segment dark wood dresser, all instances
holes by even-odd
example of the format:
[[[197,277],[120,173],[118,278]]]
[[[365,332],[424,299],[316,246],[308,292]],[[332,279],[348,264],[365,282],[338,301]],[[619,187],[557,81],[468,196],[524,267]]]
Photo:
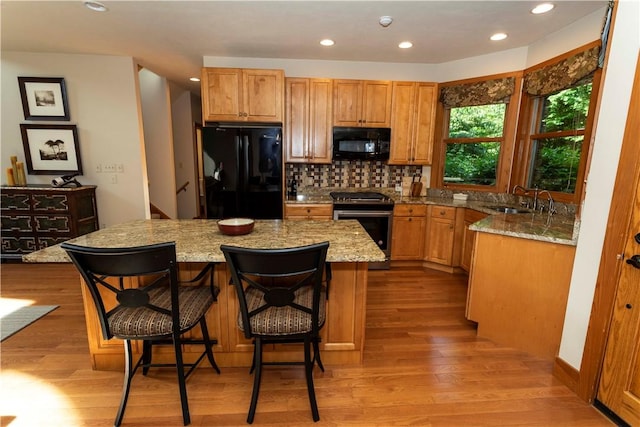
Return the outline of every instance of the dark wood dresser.
[[[1,203],[1,259],[21,259],[22,255],[50,246],[54,245],[75,237],[97,230],[99,226],[95,192],[97,186],[84,186],[76,188],[62,188],[40,185],[29,185],[25,186],[4,186],[0,187]]]

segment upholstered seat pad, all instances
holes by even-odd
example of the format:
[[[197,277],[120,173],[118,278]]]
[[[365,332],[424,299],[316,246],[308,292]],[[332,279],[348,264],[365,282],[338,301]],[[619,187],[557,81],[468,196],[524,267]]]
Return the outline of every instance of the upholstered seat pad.
[[[290,306],[277,307],[273,306],[266,309],[250,318],[250,322],[253,333],[257,335],[281,336],[300,334],[308,332],[312,330],[312,317],[310,313],[306,313]],[[250,287],[245,292],[248,309],[250,313],[265,304],[264,297],[264,293],[257,289]],[[310,286],[306,286],[296,291],[294,301],[297,304],[308,308],[312,308],[313,296],[313,288]],[[320,328],[324,324],[326,316],[326,290],[324,287],[320,292],[320,302],[318,322]],[[239,329],[244,331],[241,314],[239,314],[237,322]]]
[[[146,307],[138,307],[134,308],[122,308],[114,313],[109,318],[109,326],[113,335],[119,338],[131,338],[170,335],[172,331],[172,320],[170,315],[164,314]],[[179,286],[179,295],[180,331],[188,330],[195,325],[213,303],[213,296],[209,286]],[[171,292],[169,286],[163,286],[150,292],[150,304],[167,309],[171,308]]]

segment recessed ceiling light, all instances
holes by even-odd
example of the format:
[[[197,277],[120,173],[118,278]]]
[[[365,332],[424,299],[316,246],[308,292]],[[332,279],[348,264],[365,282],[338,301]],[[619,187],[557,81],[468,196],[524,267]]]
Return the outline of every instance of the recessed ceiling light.
[[[108,8],[103,4],[98,1],[88,0],[84,2],[84,6],[94,11],[100,12],[104,12],[108,10]]]
[[[497,33],[495,34],[494,34],[489,38],[493,41],[498,41],[503,40],[507,38],[507,34],[503,33]]]
[[[532,8],[531,13],[536,14],[542,14],[548,12],[553,9],[555,5],[551,3],[544,3],[537,5],[533,10]]]
[[[189,80],[193,82],[199,82],[200,80],[200,78],[196,77],[191,77]]]
[[[324,39],[320,41],[320,44],[324,46],[332,46],[336,43],[333,40],[329,39]]]
[[[404,41],[400,43],[399,43],[398,47],[404,49],[410,48],[414,45],[409,41]]]

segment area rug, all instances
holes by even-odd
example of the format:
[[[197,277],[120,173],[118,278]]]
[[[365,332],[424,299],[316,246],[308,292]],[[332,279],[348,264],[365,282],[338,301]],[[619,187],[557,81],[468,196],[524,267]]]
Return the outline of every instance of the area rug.
[[[47,306],[27,306],[21,307],[14,311],[6,314],[0,317],[0,341],[3,341],[14,334],[59,307],[55,305],[49,305]]]

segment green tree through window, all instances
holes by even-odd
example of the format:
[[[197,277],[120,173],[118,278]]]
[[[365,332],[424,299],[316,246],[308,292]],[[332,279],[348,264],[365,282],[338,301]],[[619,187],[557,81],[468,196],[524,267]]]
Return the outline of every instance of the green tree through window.
[[[445,140],[446,145],[444,181],[450,183],[491,186],[496,185],[497,170],[501,144],[503,140],[506,104],[491,104],[486,105],[451,108],[449,112],[449,125],[448,134]]]
[[[592,88],[592,84],[588,83],[561,91],[555,94],[539,98],[533,102],[542,103],[542,109],[535,127],[539,130],[531,136],[531,159],[527,185],[565,193],[574,193],[577,179],[580,162],[583,151],[584,135]]]

